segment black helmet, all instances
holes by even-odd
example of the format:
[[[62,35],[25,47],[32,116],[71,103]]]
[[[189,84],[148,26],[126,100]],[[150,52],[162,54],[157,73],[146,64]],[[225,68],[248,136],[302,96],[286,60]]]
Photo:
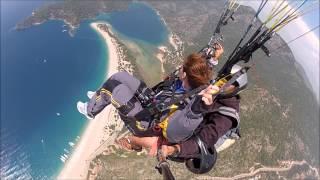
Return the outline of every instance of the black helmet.
[[[186,160],[185,164],[188,170],[196,174],[203,174],[209,172],[213,167],[216,161],[217,157],[217,153],[215,148],[212,149],[212,152],[211,152],[207,149],[205,145],[202,141],[197,135],[196,137],[196,141],[200,149],[201,153],[199,158],[193,158]]]

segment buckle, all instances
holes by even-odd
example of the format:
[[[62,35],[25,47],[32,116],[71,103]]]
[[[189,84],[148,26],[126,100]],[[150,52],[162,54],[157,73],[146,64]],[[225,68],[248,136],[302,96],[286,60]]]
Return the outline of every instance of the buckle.
[[[163,103],[158,103],[157,105],[156,103],[156,109],[160,112],[164,112],[162,111],[166,110],[165,104]]]
[[[134,104],[137,100],[136,100],[134,96],[132,97],[134,98],[132,98],[125,104],[119,107],[118,109],[121,114],[126,115],[135,107]]]

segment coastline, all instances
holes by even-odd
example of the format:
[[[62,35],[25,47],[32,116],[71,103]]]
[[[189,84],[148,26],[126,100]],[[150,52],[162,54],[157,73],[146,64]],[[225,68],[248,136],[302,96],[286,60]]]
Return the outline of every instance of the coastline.
[[[160,61],[161,67],[161,74],[162,78],[166,77],[166,72],[163,64],[173,59],[180,60],[178,59],[182,59],[183,45],[182,41],[181,40],[176,34],[172,33],[170,33],[167,40],[168,44],[167,46],[163,45],[158,46],[157,49],[158,49],[156,53],[155,54],[156,58]],[[169,48],[171,45],[173,49]],[[163,22],[165,23],[164,19]]]
[[[56,179],[87,179],[90,163],[96,156],[103,152],[106,147],[112,144],[116,138],[116,134],[115,131],[120,131],[123,127],[123,123],[119,120],[114,107],[112,106],[108,106],[99,114],[93,120],[89,120],[89,122],[82,135],[79,142],[76,147],[72,153],[71,157],[66,162],[62,170]],[[123,52],[119,46],[111,30],[111,25],[104,23],[94,22],[89,25],[102,36],[107,46],[108,52],[107,75],[106,79],[122,68],[132,73],[132,69],[128,66],[130,68],[123,68],[124,62],[124,57]]]

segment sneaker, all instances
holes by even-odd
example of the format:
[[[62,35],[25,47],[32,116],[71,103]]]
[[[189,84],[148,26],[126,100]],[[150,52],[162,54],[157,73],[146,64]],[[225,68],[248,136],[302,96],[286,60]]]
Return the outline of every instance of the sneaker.
[[[87,93],[87,97],[90,99],[97,93],[93,91],[88,91]]]
[[[92,117],[90,117],[87,112],[87,106],[88,106],[87,102],[85,103],[84,103],[80,101],[78,101],[77,104],[77,108],[79,112],[87,117],[87,119],[91,119],[90,120],[94,118]]]

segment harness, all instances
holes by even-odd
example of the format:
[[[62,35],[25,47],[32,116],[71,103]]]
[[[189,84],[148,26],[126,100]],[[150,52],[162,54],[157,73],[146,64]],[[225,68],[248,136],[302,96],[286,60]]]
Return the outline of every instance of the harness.
[[[183,109],[199,92],[207,87],[206,85],[197,88],[185,93],[176,93],[176,89],[177,75],[177,71],[174,71],[168,78],[151,89],[147,87],[142,81],[131,99],[126,103],[121,105],[113,101],[111,92],[113,92],[114,88],[122,83],[113,79],[109,79],[103,86],[101,92],[108,92],[107,94],[111,96],[111,102],[119,111],[121,117],[130,131],[137,136],[149,136],[161,133],[165,138],[167,134],[168,121],[177,109]],[[230,74],[215,81],[213,84],[220,87],[221,90],[215,94],[216,98],[223,98],[224,95],[229,93],[225,92],[223,87],[230,85],[235,82],[238,77],[245,73],[246,73],[246,67],[234,74]],[[235,111],[224,106],[224,108],[217,110],[211,110],[211,112],[219,111],[220,113],[231,117],[235,119],[239,119],[237,114],[231,112]],[[129,117],[128,113],[134,109],[136,101],[141,103],[143,109],[134,115],[134,117]]]
[[[231,129],[225,134],[221,137],[218,140],[215,144],[215,148],[217,149],[228,139],[238,139],[241,137],[240,132],[239,126],[240,124],[240,117],[236,109],[230,107],[224,106],[222,106],[211,112],[217,112],[223,115],[230,117],[234,119],[236,123],[232,129]]]
[[[190,91],[183,94],[179,94],[177,97],[173,91],[170,101],[164,102],[158,102],[151,104],[142,111],[137,114],[136,116],[137,120],[146,118],[146,115],[153,116],[171,109],[171,108],[175,106],[172,105],[180,106],[179,107],[189,103],[191,99],[197,95],[200,92],[207,87],[207,85],[203,85]],[[228,92],[224,92],[224,87],[228,86],[236,82],[237,78],[246,73],[246,71],[250,68],[248,67],[244,67],[239,71],[234,74],[230,74],[221,78],[216,80],[213,84],[220,87],[221,91],[215,93],[215,96],[223,98],[224,96],[228,94]]]
[[[108,79],[103,85],[101,89],[97,91],[98,95],[97,98],[102,93],[106,94],[111,97],[111,102],[118,111],[121,118],[125,123],[126,127],[134,134],[138,136],[150,136],[155,134],[153,133],[161,133],[162,129],[166,129],[169,117],[171,115],[179,108],[183,108],[183,103],[178,106],[172,104],[172,105],[164,110],[165,106],[165,100],[172,99],[172,97],[176,98],[180,97],[182,93],[175,93],[175,83],[177,79],[177,71],[175,71],[165,80],[161,82],[157,85],[151,89],[147,87],[145,83],[141,81],[139,86],[135,92],[131,99],[124,104],[120,104],[112,98],[112,93],[115,88],[122,83],[117,80],[113,79]],[[133,117],[129,117],[128,113],[132,111],[135,107],[135,102],[139,102],[144,109],[139,112]],[[165,114],[169,115],[165,119],[160,122],[160,118]],[[145,122],[148,122],[147,126]],[[144,124],[143,126],[142,121]]]

